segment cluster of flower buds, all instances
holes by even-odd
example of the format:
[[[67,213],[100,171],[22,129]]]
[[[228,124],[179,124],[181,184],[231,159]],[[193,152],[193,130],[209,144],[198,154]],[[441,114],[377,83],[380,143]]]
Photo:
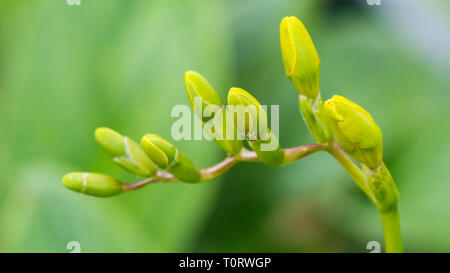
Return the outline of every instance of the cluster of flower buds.
[[[251,95],[243,89],[232,87],[228,93],[228,104],[226,108],[223,104],[218,94],[208,81],[199,73],[192,71],[185,72],[185,85],[188,96],[195,113],[202,121],[205,128],[208,128],[207,132],[211,133],[214,141],[230,154],[235,155],[239,153],[243,146],[242,140],[247,140],[250,146],[257,154],[261,161],[269,165],[279,165],[283,163],[284,153],[274,133],[269,129],[267,114],[259,102]],[[214,117],[209,113],[215,113]]]
[[[277,138],[273,132],[268,128],[266,113],[258,101],[246,91],[238,88],[231,88],[228,95],[228,104],[235,107],[231,110],[223,105],[218,94],[207,80],[197,72],[189,71],[185,73],[185,81],[186,91],[194,111],[201,120],[204,127],[211,135],[214,141],[232,156],[240,153],[243,147],[243,140],[247,140],[250,146],[256,153],[261,161],[269,165],[279,165],[283,163],[284,151],[279,145]],[[157,175],[158,169],[162,169],[180,181],[188,183],[197,183],[203,180],[202,173],[188,157],[168,141],[154,134],[147,134],[141,138],[141,146],[131,139],[111,129],[103,127],[95,130],[95,138],[100,145],[112,158],[114,162],[129,172],[148,178]],[[67,174],[63,179],[63,184],[69,189],[86,194],[102,197],[111,196],[126,191],[126,184],[106,175],[101,174],[76,172]],[[227,132],[233,132],[231,138],[227,138]],[[205,116],[205,112],[217,114]],[[244,125],[241,131],[239,124]],[[244,137],[239,139],[241,132]]]
[[[77,172],[68,174],[63,177],[63,184],[69,189],[86,194],[101,197],[111,196],[138,188],[144,184],[158,180],[196,183],[212,179],[222,174],[238,161],[260,161],[268,165],[276,166],[290,163],[315,151],[326,150],[340,162],[363,192],[373,201],[381,213],[382,218],[385,225],[391,225],[397,212],[398,191],[390,173],[383,161],[383,139],[381,131],[370,114],[360,106],[341,96],[336,95],[323,103],[320,90],[320,59],[310,36],[300,20],[293,16],[282,19],[280,30],[281,51],[286,75],[299,93],[299,105],[302,116],[309,130],[317,143],[286,149],[280,147],[277,135],[269,127],[266,110],[250,93],[240,88],[231,88],[228,93],[226,107],[212,85],[199,72],[187,71],[184,76],[185,88],[193,110],[201,125],[208,136],[228,153],[228,157],[218,165],[205,169],[198,169],[188,157],[168,141],[154,134],[148,134],[141,138],[141,146],[129,138],[107,128],[98,128],[95,132],[95,138],[118,165],[130,172],[146,178],[142,181],[136,182],[131,185],[102,174]],[[386,238],[388,251],[402,251],[401,238],[395,240],[394,236],[401,237],[398,223]],[[254,152],[244,149],[244,140]],[[361,166],[356,165],[354,161],[359,162]]]
[[[311,38],[301,21],[295,17],[286,17],[281,21],[280,32],[281,50],[286,74],[299,94],[299,103],[302,115],[311,133],[318,143],[337,143],[355,160],[361,163],[366,177],[366,183],[372,197],[385,205],[390,202],[394,203],[398,195],[393,180],[383,162],[383,147],[381,131],[369,113],[356,104],[345,98],[337,95],[323,103],[320,91],[320,59]],[[247,141],[250,147],[256,154],[260,161],[273,166],[285,164],[285,151],[280,147],[277,136],[269,129],[267,113],[255,97],[243,89],[233,87],[229,90],[227,100],[228,106],[224,105],[219,95],[212,85],[199,73],[187,70],[184,77],[186,91],[194,112],[201,121],[203,127],[213,140],[231,156],[239,156],[243,148],[243,140]],[[98,128],[95,133],[96,140],[110,155],[115,163],[132,173],[145,177],[156,176],[159,168],[181,181],[191,183],[202,181],[202,173],[188,157],[166,140],[154,134],[147,134],[141,140],[141,146],[129,138],[107,128]],[[123,191],[123,183],[107,176],[89,173],[70,173],[63,178],[64,185],[73,190],[97,196],[109,196]]]
[[[129,138],[120,134],[112,129],[102,127],[95,130],[95,137],[97,141],[101,146],[112,158],[115,163],[132,173],[147,178],[156,175],[158,168],[163,169],[182,182],[193,183],[201,181],[202,177],[200,172],[193,162],[184,154],[167,141],[160,137],[152,134],[145,135],[141,140],[141,146]],[[67,174],[63,178],[63,184],[69,189],[86,194],[101,197],[105,197],[115,195],[125,191],[126,187],[125,184],[113,178],[102,174],[76,172]]]
[[[320,92],[320,59],[310,36],[301,21],[295,17],[286,17],[281,21],[280,32],[281,50],[286,74],[293,84],[294,88],[299,92],[299,103],[302,115],[313,137],[319,142],[330,142],[337,141],[343,150],[362,165],[369,194],[379,208],[390,207],[397,203],[398,193],[394,182],[388,170],[383,162],[383,144],[381,130],[368,112],[358,105],[342,96],[336,95],[323,104]]]

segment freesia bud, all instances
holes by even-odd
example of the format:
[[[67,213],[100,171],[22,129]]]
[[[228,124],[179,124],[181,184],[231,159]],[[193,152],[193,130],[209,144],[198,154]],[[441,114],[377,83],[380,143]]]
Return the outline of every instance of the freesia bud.
[[[211,132],[207,131],[209,135],[213,138],[213,140],[227,152],[233,155],[238,154],[242,148],[242,141],[238,139],[228,139],[224,136],[228,135],[226,131],[226,120],[227,112],[217,92],[207,80],[199,73],[192,71],[187,71],[184,76],[185,85],[186,91],[193,109],[198,118],[202,119],[202,126],[211,121],[213,125],[220,122],[225,124],[220,130],[215,130],[214,125],[211,129]],[[221,116],[222,120],[212,120],[214,115],[204,115],[204,111],[207,110],[212,113],[219,110],[224,111]],[[195,103],[196,99],[200,99],[201,103]]]
[[[319,93],[320,88],[319,84],[320,76],[320,60],[312,40],[303,24],[298,18],[293,16],[283,18],[280,27],[280,37],[282,57],[286,74],[293,84],[295,88],[299,93],[312,99],[315,99]]]
[[[65,175],[62,180],[64,186],[71,190],[89,195],[100,197],[107,197],[115,195],[123,192],[122,183],[112,177],[101,174],[94,173],[90,173],[74,172]]]
[[[180,181],[192,183],[198,182],[201,178],[200,173],[194,163],[183,153],[176,148],[168,141],[154,134],[146,134],[141,140],[142,147],[147,155],[160,167],[166,170],[180,180]]]
[[[123,136],[115,131],[108,128],[102,127],[95,130],[95,137],[97,141],[113,158],[114,162],[115,162],[126,170],[144,177],[149,177],[156,173],[157,167],[145,154],[137,143],[125,136]]]
[[[336,95],[326,101],[324,106],[326,114],[329,120],[337,140],[341,147],[347,152],[356,160],[362,163],[372,170],[378,168],[382,162],[383,152],[382,134],[380,129],[368,112],[358,105],[341,96]]]
[[[261,140],[267,138],[268,129],[267,125],[268,121],[267,115],[266,113],[258,101],[250,94],[246,91],[240,88],[230,88],[228,95],[228,104],[235,107],[239,106],[243,107],[245,115],[241,114],[244,112],[238,113],[237,117],[238,121],[238,124],[245,124],[245,133],[248,139],[253,140]],[[243,122],[239,123],[239,118]]]
[[[144,151],[151,160],[161,168],[166,168],[169,164],[175,158],[176,152],[176,148],[170,143],[164,139],[156,135],[152,134],[146,134],[141,140],[141,144]]]
[[[237,128],[237,131],[244,131],[250,146],[257,154],[261,161],[269,165],[278,165],[282,164],[284,157],[284,151],[280,146],[277,138],[268,126],[268,120],[266,112],[255,98],[245,90],[238,88],[231,88],[228,94],[228,104],[233,106],[237,109],[242,106],[244,111],[236,111],[237,117],[236,122],[236,126],[243,124],[244,129]]]
[[[209,117],[206,118],[202,116],[202,112],[199,112],[198,109],[195,109],[196,106],[193,100],[197,97],[201,98],[202,103],[202,107],[204,110],[207,106],[212,105],[219,107],[223,106],[222,102],[217,92],[207,80],[200,74],[194,71],[187,71],[184,76],[185,82],[185,87],[192,107],[197,115],[205,122],[206,122],[211,118]]]

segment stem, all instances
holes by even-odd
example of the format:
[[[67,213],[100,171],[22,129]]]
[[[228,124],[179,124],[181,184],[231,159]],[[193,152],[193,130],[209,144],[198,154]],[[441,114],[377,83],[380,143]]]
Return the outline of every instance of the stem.
[[[131,183],[122,183],[122,187],[125,192],[132,191],[139,189],[151,183],[158,182],[174,182],[178,180],[171,174],[166,172],[164,172],[158,171],[155,175],[146,179],[139,181]]]
[[[379,211],[381,217],[384,233],[386,252],[389,253],[403,253],[403,248],[399,217],[398,210],[397,206],[391,210],[387,211]]]
[[[386,248],[386,252],[391,253],[399,253],[403,252],[402,240],[398,210],[397,206],[387,211],[379,210],[382,222]],[[360,189],[368,196],[375,205],[377,204],[375,197],[369,189],[367,185],[365,176],[361,169],[359,168],[342,148],[336,143],[332,143],[327,150],[343,167],[355,182]]]
[[[282,165],[290,164],[291,163],[296,161],[306,156],[316,152],[328,149],[329,145],[328,143],[313,143],[292,148],[284,149],[285,154],[284,159]]]
[[[203,178],[198,182],[203,182],[211,180],[221,175],[227,171],[232,167],[239,162],[258,162],[260,161],[256,153],[243,148],[239,154],[234,156],[229,156],[217,164],[210,167],[199,170]],[[285,160],[283,161],[283,165],[291,163],[317,151],[327,150],[328,144],[326,143],[315,143],[313,144],[304,145],[292,148],[284,149],[285,155]],[[133,191],[141,188],[149,184],[157,182],[176,182],[179,180],[171,174],[166,172],[158,171],[154,176],[143,180],[131,183],[123,183],[123,187],[124,191]]]
[[[330,144],[327,150],[342,166],[347,172],[354,181],[359,188],[375,203],[375,199],[372,194],[369,190],[367,186],[365,181],[365,177],[362,171],[353,161],[342,149],[336,142]]]
[[[200,170],[202,178],[201,182],[202,181],[206,181],[211,180],[221,175],[227,171],[232,167],[238,162],[238,158],[236,157],[227,157],[226,159],[219,163],[215,165],[208,168],[202,169]]]

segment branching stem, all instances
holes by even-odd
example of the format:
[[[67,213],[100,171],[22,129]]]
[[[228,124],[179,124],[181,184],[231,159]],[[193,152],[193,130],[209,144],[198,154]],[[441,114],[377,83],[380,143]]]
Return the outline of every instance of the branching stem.
[[[217,164],[207,168],[199,169],[202,176],[201,182],[205,182],[213,179],[219,177],[239,162],[258,162],[260,161],[256,153],[244,148],[237,156],[229,156]],[[329,145],[326,143],[313,143],[292,148],[284,149],[285,154],[285,158],[282,165],[290,164],[306,156],[319,151],[327,150]],[[159,182],[177,182],[178,180],[172,174],[162,171],[158,171],[155,176],[147,178],[143,180],[131,183],[123,183],[123,187],[125,191],[133,191],[141,188],[149,184]]]

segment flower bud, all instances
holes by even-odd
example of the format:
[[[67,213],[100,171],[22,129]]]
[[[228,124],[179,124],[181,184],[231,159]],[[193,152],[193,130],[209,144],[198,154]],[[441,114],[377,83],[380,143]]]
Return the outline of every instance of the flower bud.
[[[397,188],[393,179],[389,171],[383,162],[379,167],[374,170],[370,170],[366,167],[362,167],[365,174],[368,187],[374,198],[375,204],[380,211],[385,212],[391,211],[395,209],[397,205],[399,194]]]
[[[147,155],[161,168],[165,169],[181,181],[192,183],[198,182],[201,178],[200,173],[194,163],[183,153],[176,148],[168,141],[156,135],[150,134],[146,134],[141,140],[142,147]]]
[[[157,167],[145,154],[137,143],[125,136],[123,136],[115,131],[108,128],[102,127],[95,130],[95,137],[97,141],[113,158],[114,162],[115,162],[126,170],[144,177],[149,177],[156,173]]]
[[[355,159],[365,165],[370,169],[376,169],[382,163],[383,151],[382,134],[380,129],[368,112],[358,105],[341,96],[336,95],[326,101],[324,106],[326,114],[328,118],[337,140],[341,147]]]
[[[283,18],[280,27],[280,37],[282,57],[286,74],[293,84],[295,88],[299,93],[312,99],[315,99],[319,93],[320,67],[320,59],[310,36],[302,23],[298,18],[293,16]]]
[[[241,124],[245,124],[245,129],[239,131],[245,131],[247,139],[252,140],[262,140],[267,138],[268,131],[269,131],[267,126],[268,120],[266,113],[258,101],[250,94],[246,91],[240,88],[230,88],[228,95],[228,104],[235,107],[239,106],[243,107],[243,111],[236,111],[237,115],[237,125]]]
[[[243,107],[243,111],[236,111],[237,117],[236,122],[238,127],[243,124],[244,128],[243,129],[237,128],[238,131],[244,131],[246,138],[249,142],[250,147],[256,152],[261,161],[269,165],[279,165],[283,163],[284,155],[284,151],[280,146],[277,138],[268,126],[268,120],[267,115],[263,108],[257,100],[245,90],[238,88],[231,88],[228,94],[228,104],[238,108],[239,106]]]
[[[203,128],[210,121],[214,124],[217,122],[222,122],[225,126],[222,126],[221,130],[215,130],[214,125],[211,129],[212,132],[207,131],[214,141],[227,152],[233,155],[238,154],[242,148],[242,141],[235,139],[228,139],[223,136],[227,135],[226,129],[226,119],[227,113],[217,92],[207,80],[203,76],[196,72],[192,71],[186,71],[184,78],[186,91],[195,114],[202,120],[202,124]],[[205,117],[203,112],[207,109],[212,113],[218,110],[223,110],[223,115],[221,115],[222,120],[212,120],[215,115],[205,115]],[[201,103],[195,103],[197,97],[200,99]]]
[[[185,86],[191,105],[195,112],[202,120],[202,121],[206,122],[212,117],[203,117],[203,113],[198,110],[200,109],[195,109],[196,106],[193,100],[197,97],[201,98],[202,104],[203,109],[210,105],[214,105],[218,107],[222,107],[223,105],[221,100],[217,92],[207,80],[200,74],[194,71],[187,71],[184,78],[185,80]]]
[[[123,192],[122,183],[112,177],[101,174],[94,173],[90,173],[74,172],[65,175],[62,180],[64,186],[71,190],[89,195],[100,197],[107,197],[115,195]]]
[[[157,165],[161,168],[165,169],[174,158],[176,154],[176,148],[170,143],[164,139],[156,135],[152,134],[146,134],[141,140],[141,144],[144,151],[151,160]]]

